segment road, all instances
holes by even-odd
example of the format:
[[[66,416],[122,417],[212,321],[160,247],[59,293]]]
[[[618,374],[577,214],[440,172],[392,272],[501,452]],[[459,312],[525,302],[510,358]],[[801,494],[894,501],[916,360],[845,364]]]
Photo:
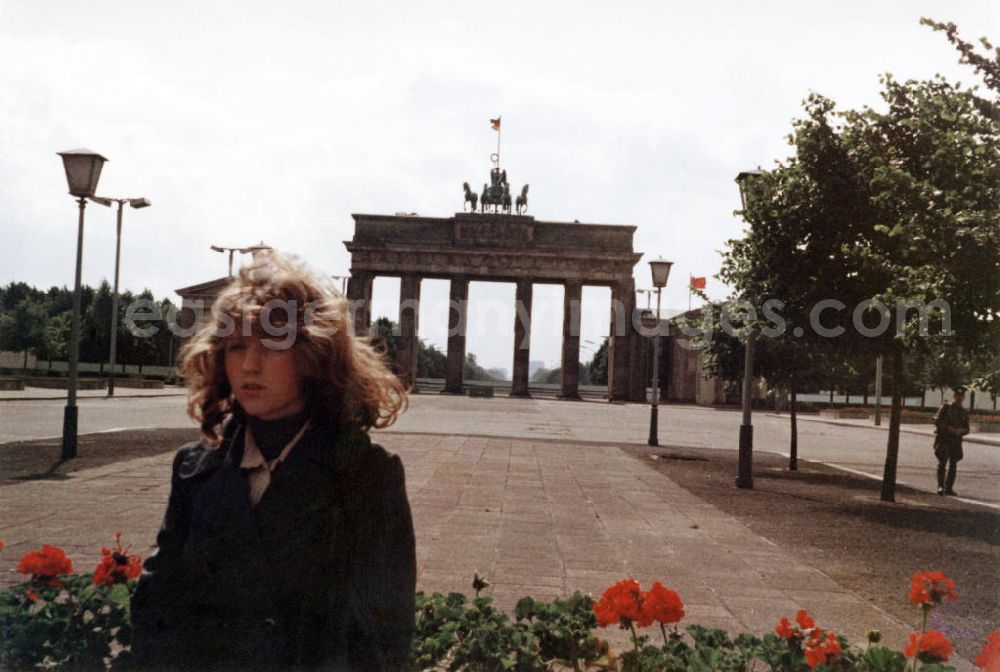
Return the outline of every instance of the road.
[[[649,406],[598,402],[568,402],[542,399],[476,398],[424,394],[411,396],[411,408],[388,432],[478,435],[616,443],[645,444],[648,436]],[[804,418],[799,423],[799,459],[822,462],[881,479],[887,434],[885,427],[839,426]],[[80,400],[80,433],[145,427],[193,427],[185,412],[184,396],[133,398],[84,398]],[[738,412],[690,406],[660,406],[660,445],[736,450],[741,417]],[[58,437],[61,432],[63,404],[61,400],[31,401],[0,401],[0,443],[19,440]],[[1000,509],[1000,446],[967,442],[955,489],[963,498]],[[930,435],[903,433],[900,438],[897,482],[928,491],[937,489]],[[787,454],[789,437],[788,418],[758,412],[754,415],[755,450]]]

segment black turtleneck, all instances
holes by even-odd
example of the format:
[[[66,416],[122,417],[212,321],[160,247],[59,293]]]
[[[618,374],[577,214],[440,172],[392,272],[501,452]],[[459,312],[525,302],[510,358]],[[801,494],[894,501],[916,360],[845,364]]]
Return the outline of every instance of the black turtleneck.
[[[294,415],[269,421],[249,416],[248,426],[261,453],[266,460],[270,461],[277,457],[286,445],[292,440],[308,419],[310,411],[306,408]]]

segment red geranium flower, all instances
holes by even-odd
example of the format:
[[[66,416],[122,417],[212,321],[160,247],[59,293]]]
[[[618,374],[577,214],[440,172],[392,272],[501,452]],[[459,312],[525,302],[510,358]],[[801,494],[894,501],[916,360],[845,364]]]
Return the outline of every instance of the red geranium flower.
[[[128,548],[122,548],[120,531],[116,535],[116,546],[114,550],[104,547],[101,550],[103,557],[95,569],[93,579],[94,584],[111,586],[117,583],[125,583],[131,579],[137,578],[141,572],[142,562],[140,556],[127,554]]]
[[[651,619],[665,624],[678,622],[686,615],[680,595],[675,591],[664,587],[660,582],[655,581],[650,590],[643,595],[643,608],[647,616]]]
[[[62,549],[48,545],[43,545],[42,549],[27,552],[21,559],[17,567],[17,572],[33,575],[33,580],[44,582],[51,587],[60,587],[61,583],[57,577],[61,575],[71,574],[75,571],[71,561]]]
[[[827,632],[824,639],[823,630],[814,630],[815,635],[811,637],[806,646],[805,653],[806,663],[810,668],[815,669],[819,666],[826,663],[829,658],[842,652],[842,648],[834,632]]]
[[[782,617],[778,624],[774,630],[779,637],[789,640],[796,639],[800,637],[798,630],[792,627],[790,622],[787,617]]]
[[[796,616],[796,622],[802,630],[808,630],[815,627],[815,619],[805,610],[799,610]]]
[[[952,601],[956,600],[957,596],[954,591],[956,587],[955,582],[940,571],[926,571],[915,573],[912,578],[909,599],[913,604],[929,607],[940,604],[945,599]]]
[[[993,631],[988,637],[980,653],[975,659],[975,665],[985,672],[1000,672],[1000,631]]]
[[[633,579],[625,579],[608,588],[597,603],[592,607],[602,628],[617,623],[624,627],[632,625],[639,627],[647,627],[652,623],[652,619],[645,612],[643,608],[643,592],[639,583]]]
[[[815,620],[806,610],[799,610],[795,617],[796,625],[792,624],[787,617],[783,617],[774,629],[775,633],[780,637],[788,641],[792,646],[803,650],[807,664],[813,669],[825,663],[829,657],[841,652],[841,646],[835,634],[816,627]]]
[[[38,597],[37,593],[31,588],[28,588],[25,593],[27,599],[32,602],[37,601]]]
[[[943,633],[933,630],[923,632],[913,632],[909,639],[909,643],[904,652],[907,657],[915,657],[924,663],[934,663],[946,661],[954,650],[952,643]]]

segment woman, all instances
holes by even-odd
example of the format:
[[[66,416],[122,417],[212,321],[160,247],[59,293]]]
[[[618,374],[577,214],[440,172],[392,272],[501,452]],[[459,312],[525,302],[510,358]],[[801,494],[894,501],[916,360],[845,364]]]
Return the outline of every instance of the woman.
[[[189,414],[200,423],[204,440],[184,446],[174,458],[170,498],[154,554],[147,559],[132,602],[133,658],[137,666],[150,669],[393,669],[405,663],[414,626],[415,543],[401,460],[369,440],[368,429],[389,426],[406,407],[406,391],[366,340],[353,337],[345,299],[296,262],[278,255],[266,255],[235,279],[213,304],[212,317],[183,349],[180,367],[189,387]]]

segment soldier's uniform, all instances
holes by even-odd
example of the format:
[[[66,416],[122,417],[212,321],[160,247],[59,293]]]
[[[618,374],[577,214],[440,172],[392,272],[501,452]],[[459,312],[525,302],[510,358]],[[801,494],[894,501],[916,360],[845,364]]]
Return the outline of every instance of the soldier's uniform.
[[[940,408],[935,417],[936,435],[934,446],[935,455],[938,461],[937,477],[938,485],[938,494],[955,494],[953,488],[956,477],[957,463],[963,458],[962,437],[969,432],[969,417],[967,411],[958,403],[947,403]],[[945,430],[945,426],[959,432],[955,433]]]

